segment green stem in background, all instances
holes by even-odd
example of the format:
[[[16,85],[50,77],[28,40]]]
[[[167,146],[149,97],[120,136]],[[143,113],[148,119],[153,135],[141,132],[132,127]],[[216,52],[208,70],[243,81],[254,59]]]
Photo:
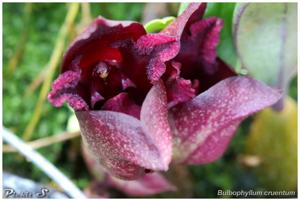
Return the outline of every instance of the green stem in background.
[[[25,141],[30,139],[35,128],[40,118],[42,110],[43,105],[45,101],[50,88],[51,82],[53,78],[54,73],[60,61],[61,56],[62,56],[65,45],[66,38],[71,27],[74,22],[78,12],[79,8],[79,4],[77,3],[72,3],[68,9],[68,12],[64,22],[60,29],[59,34],[57,38],[56,43],[49,62],[48,64],[47,75],[44,82],[43,83],[36,106],[31,119],[24,132],[22,136],[22,137]]]
[[[21,59],[22,59],[28,38],[30,30],[30,24],[33,7],[33,4],[31,3],[26,3],[24,9],[24,16],[23,27],[23,31],[19,32],[22,33],[22,34],[17,44],[18,44],[15,51],[14,55],[10,58],[8,65],[8,75],[9,77],[13,75],[15,71],[16,67]]]
[[[30,97],[37,88],[42,84],[44,79],[45,79],[47,71],[47,66],[45,66],[42,70],[30,84],[26,89],[24,92],[23,97],[28,98],[26,97]]]
[[[90,23],[92,20],[92,18],[90,8],[90,4],[88,3],[81,3],[82,15],[82,23],[86,25]]]

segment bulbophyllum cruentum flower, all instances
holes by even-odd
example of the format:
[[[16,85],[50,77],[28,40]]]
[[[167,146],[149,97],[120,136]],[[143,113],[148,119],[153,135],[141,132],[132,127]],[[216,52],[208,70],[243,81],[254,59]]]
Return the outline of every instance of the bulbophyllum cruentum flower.
[[[177,162],[189,164],[203,164],[211,162],[217,159],[223,154],[240,122],[246,117],[263,108],[272,105],[280,98],[280,94],[275,90],[251,78],[243,76],[237,76],[226,64],[217,57],[216,50],[222,25],[222,20],[217,18],[202,19],[206,4],[193,3],[169,26],[160,33],[152,34],[147,34],[141,24],[134,22],[122,22],[112,21],[99,17],[72,43],[65,54],[62,66],[62,73],[54,83],[48,97],[53,106],[61,106],[65,100],[74,109],[80,125],[84,142],[98,160],[112,175],[124,179],[136,179],[149,172],[156,171],[166,171],[172,158]]]

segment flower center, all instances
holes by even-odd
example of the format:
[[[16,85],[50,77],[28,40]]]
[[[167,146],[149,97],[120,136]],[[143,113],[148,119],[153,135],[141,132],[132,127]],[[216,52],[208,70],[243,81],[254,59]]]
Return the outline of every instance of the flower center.
[[[94,71],[93,74],[95,77],[99,77],[105,81],[109,74],[109,69],[108,65],[104,62],[100,61],[102,62],[100,62],[94,67]]]

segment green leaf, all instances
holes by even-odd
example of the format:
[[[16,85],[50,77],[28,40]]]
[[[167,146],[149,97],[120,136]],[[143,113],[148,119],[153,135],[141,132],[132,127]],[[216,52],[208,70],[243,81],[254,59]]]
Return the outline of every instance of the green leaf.
[[[167,16],[169,17],[165,17],[161,19],[155,19],[151,21],[144,25],[145,28],[148,33],[153,33],[158,32],[162,30],[166,27],[171,23],[174,21],[175,17],[171,16]]]
[[[263,187],[269,190],[281,190],[294,191],[297,187],[297,103],[292,98],[288,97],[284,100],[285,106],[281,112],[277,112],[269,108],[262,111],[256,115],[250,128],[250,132],[246,140],[246,153],[259,158],[261,162],[254,170],[257,176],[257,178]]]
[[[185,9],[189,6],[189,3],[180,3],[180,6],[179,7],[177,16],[181,15]]]
[[[297,60],[297,3],[241,3],[236,6],[234,17],[234,38],[238,54],[242,64],[249,72],[255,78],[265,82],[270,85],[283,89],[287,89],[290,79],[296,74]]]
[[[222,30],[221,31],[220,42],[217,48],[218,56],[228,64],[234,68],[235,70],[239,71],[239,65],[234,45],[233,41],[232,26],[233,16],[234,10],[236,3],[208,3],[204,16],[205,18],[209,17],[214,16],[221,18],[224,22],[224,25]]]

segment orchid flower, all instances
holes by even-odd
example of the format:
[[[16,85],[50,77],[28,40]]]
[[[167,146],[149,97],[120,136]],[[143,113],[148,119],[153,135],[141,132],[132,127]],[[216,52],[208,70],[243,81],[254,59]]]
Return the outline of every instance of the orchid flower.
[[[55,106],[60,106],[66,101],[74,109],[80,125],[84,144],[89,148],[96,158],[107,171],[118,178],[131,180],[139,178],[150,172],[157,171],[167,171],[173,157],[174,162],[189,164],[206,164],[216,160],[222,156],[240,123],[243,119],[256,112],[275,103],[280,97],[280,93],[260,82],[245,76],[239,76],[217,56],[216,51],[223,22],[215,17],[202,19],[207,4],[199,3],[192,3],[176,20],[160,33],[148,34],[140,23],[125,21],[121,22],[108,20],[101,17],[97,18],[83,33],[78,36],[65,53],[60,76],[54,82],[48,97],[50,102]]]

